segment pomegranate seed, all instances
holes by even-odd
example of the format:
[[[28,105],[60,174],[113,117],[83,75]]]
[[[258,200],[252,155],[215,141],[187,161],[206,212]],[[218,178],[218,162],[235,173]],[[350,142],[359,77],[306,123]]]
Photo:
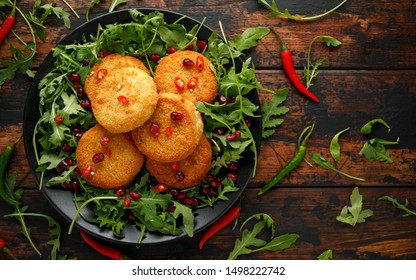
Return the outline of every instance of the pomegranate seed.
[[[232,164],[228,165],[228,170],[232,171],[233,172],[237,172],[239,168],[237,163],[230,163]]]
[[[71,189],[71,187],[70,182],[64,182],[62,185],[63,188],[66,189]]]
[[[228,173],[227,176],[229,178],[234,182],[236,182],[238,178],[238,175],[234,173]]]
[[[168,54],[172,54],[176,52],[176,48],[172,47],[168,49],[167,52]]]
[[[56,172],[59,174],[60,174],[66,170],[65,168],[61,166],[57,166],[56,168]]]
[[[141,198],[143,196],[139,193],[136,193],[132,191],[129,193],[131,198],[135,200],[137,200]]]
[[[153,61],[158,61],[160,59],[160,55],[158,54],[152,54],[151,56],[150,54],[150,59]]]
[[[72,135],[73,135],[78,138],[81,138],[85,131],[82,129],[78,128],[74,128],[72,131]]]
[[[175,176],[176,180],[179,182],[183,181],[185,177],[184,173],[180,171],[176,173]]]
[[[100,139],[100,144],[103,146],[107,146],[109,144],[110,140],[108,137],[104,136],[103,135]]]
[[[222,181],[222,177],[221,179],[220,177],[216,179],[216,183],[218,187],[222,187],[223,186]]]
[[[97,164],[98,163],[104,160],[104,154],[100,152],[101,153],[98,153],[94,154],[92,158],[93,162]]]
[[[150,126],[149,132],[150,130],[150,132],[155,138],[158,137],[159,133],[160,126],[159,125],[159,124],[152,122]]]
[[[68,75],[68,79],[73,83],[78,82],[80,79],[80,75],[75,73],[72,73]]]
[[[232,133],[231,133],[227,135],[226,138],[227,141],[232,141],[236,139],[236,135]]]
[[[131,142],[133,141],[133,139],[131,133],[132,132],[128,132],[124,133],[124,135],[125,139]]]
[[[55,123],[59,125],[63,123],[64,119],[61,117],[56,116],[55,118],[54,116],[54,119]]]
[[[207,41],[205,40],[198,40],[196,44],[199,50],[203,50],[205,49],[207,45]]]
[[[72,148],[69,144],[65,143],[63,145],[62,143],[62,148],[65,152],[69,152],[72,151]]]
[[[219,103],[223,105],[226,104],[227,104],[227,100],[226,96],[225,96],[221,94],[219,97]]]
[[[127,190],[123,187],[120,187],[116,189],[115,194],[120,197],[125,195],[126,191]]]
[[[251,128],[252,124],[252,120],[247,118],[248,119],[245,119],[246,126],[249,128]]]
[[[170,212],[174,212],[176,210],[176,206],[175,206],[172,204],[171,204],[167,206],[167,211]]]
[[[198,200],[195,198],[185,198],[182,202],[183,204],[191,206],[198,206],[200,204]]]
[[[234,96],[230,97],[228,102],[231,103],[235,103],[236,99],[236,98],[237,97]]]
[[[130,207],[131,203],[131,199],[128,197],[124,197],[124,202],[123,200],[124,207]]]
[[[88,100],[82,100],[81,103],[81,107],[85,109],[86,110],[91,110],[91,102]]]
[[[179,192],[175,198],[179,201],[181,201],[185,199],[186,197],[187,199],[187,197],[186,193],[182,192]]]
[[[168,193],[174,197],[175,197],[179,194],[179,190],[175,189],[170,189],[169,188]]]
[[[171,169],[175,172],[179,172],[180,168],[179,162],[174,162],[170,163],[170,165]]]
[[[107,156],[110,157],[112,156],[112,152],[109,148],[106,152]]]
[[[236,130],[235,133],[235,135],[237,139],[241,137],[241,131],[240,130]]]
[[[79,185],[77,181],[70,181],[70,188],[74,191],[76,192],[79,191]]]
[[[69,169],[69,168],[73,163],[74,162],[70,159],[65,159],[63,160],[58,164],[65,169]]]
[[[217,134],[221,135],[225,135],[225,134],[227,130],[226,128],[219,128],[216,130]]]
[[[186,58],[183,60],[183,66],[187,68],[189,68],[194,67],[195,63],[190,59]]]
[[[194,46],[191,44],[192,45],[188,45],[186,48],[186,50],[192,50],[190,51],[194,50]]]
[[[216,191],[214,188],[208,188],[208,196],[211,197],[217,197],[218,195],[217,189]]]
[[[160,193],[165,191],[169,188],[168,187],[166,184],[160,183],[158,184],[153,187],[153,191],[156,193]]]
[[[172,128],[170,127],[166,127],[165,131],[165,135],[168,137],[172,135]]]
[[[214,177],[213,175],[209,174],[207,176],[206,174],[205,180],[208,182],[213,182],[215,178]]]
[[[74,170],[74,174],[78,177],[82,177],[82,174],[79,168],[77,166]]]
[[[185,115],[183,113],[177,112],[172,112],[170,115],[171,119],[176,121],[181,120],[183,119]]]
[[[84,66],[88,66],[89,64],[90,63],[88,59],[84,58],[82,61],[82,65]]]
[[[128,220],[131,222],[135,222],[136,220],[136,218],[133,213],[130,213],[128,216]]]
[[[83,174],[85,177],[93,176],[94,174],[94,172],[91,166],[88,166],[84,169]]]
[[[80,85],[77,89],[77,96],[80,98],[84,98],[86,96],[84,88],[81,86]]]

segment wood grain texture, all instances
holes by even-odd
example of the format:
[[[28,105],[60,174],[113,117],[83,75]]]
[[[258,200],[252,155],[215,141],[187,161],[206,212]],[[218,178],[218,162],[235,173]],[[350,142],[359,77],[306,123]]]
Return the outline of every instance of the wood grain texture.
[[[416,216],[402,217],[403,213],[387,202],[378,200],[382,195],[392,195],[402,202],[409,198],[409,209],[416,209],[416,55],[416,2],[407,0],[349,1],[330,16],[311,22],[297,22],[267,17],[268,11],[256,1],[176,0],[172,1],[128,0],[120,9],[147,7],[180,12],[200,21],[205,18],[205,24],[219,31],[219,20],[223,24],[225,36],[230,39],[247,28],[262,25],[276,28],[292,51],[296,69],[300,76],[306,63],[308,45],[315,36],[325,34],[339,39],[343,44],[337,48],[330,48],[318,42],[312,48],[312,59],[326,58],[311,90],[321,99],[321,104],[314,104],[303,97],[290,85],[282,69],[279,44],[273,33],[262,39],[256,49],[248,53],[247,57],[251,57],[259,80],[268,89],[288,88],[289,94],[284,104],[290,109],[274,135],[262,141],[258,169],[241,198],[242,210],[238,225],[252,214],[264,212],[271,215],[276,222],[278,234],[297,233],[301,237],[290,249],[276,252],[264,252],[239,257],[243,259],[314,259],[325,250],[332,248],[334,259],[416,259]],[[23,202],[28,205],[31,212],[45,213],[57,219],[62,227],[62,254],[81,259],[105,259],[83,242],[77,231],[67,235],[69,223],[61,217],[38,190],[35,179],[27,163],[23,142],[16,147],[8,172],[18,171],[17,186],[24,189]],[[341,162],[335,165],[341,170],[352,175],[365,178],[366,182],[358,182],[317,166],[311,167],[304,162],[280,182],[277,187],[261,198],[256,195],[260,187],[274,176],[295,153],[297,137],[304,127],[314,122],[316,127],[308,143],[308,152],[315,151],[329,159],[329,141],[335,134],[346,127],[351,129],[340,137],[341,151]],[[194,238],[162,246],[133,248],[120,248],[132,259],[226,259],[240,233],[228,226],[207,242],[203,250],[198,250],[199,232]],[[14,79],[5,83],[0,90],[0,151],[21,135],[23,128],[23,111],[27,93],[32,80],[20,72]],[[28,244],[16,219],[2,217],[13,210],[0,201],[0,238],[5,239],[18,259],[49,259],[48,226],[45,220],[28,219],[34,240],[43,254],[39,257]],[[395,161],[391,164],[380,162],[370,162],[358,154],[366,138],[359,131],[362,125],[373,118],[383,118],[391,125],[390,134],[382,127],[376,128],[375,135],[392,140],[400,139],[399,145],[388,147]],[[47,22],[46,42],[39,42],[32,70],[36,71],[50,50],[73,29],[85,23],[85,12],[90,1],[67,0],[80,15],[79,19],[71,15],[72,28],[65,28],[62,22],[52,16]],[[344,206],[349,204],[349,196],[354,186],[359,186],[363,199],[363,208],[374,210],[374,215],[365,222],[354,227],[337,222],[336,217]],[[281,9],[287,8],[292,14],[313,15],[329,10],[335,1],[318,0],[296,1],[283,0],[278,2]],[[18,39],[11,37],[0,47],[0,60],[10,59],[9,42],[18,45]],[[31,40],[29,30],[19,16],[15,28],[23,40]],[[111,1],[105,0],[91,10],[90,19],[106,13]],[[18,6],[25,12],[30,11],[34,1],[21,0]],[[267,101],[273,96],[265,91],[258,94]],[[0,259],[8,257],[0,253]]]

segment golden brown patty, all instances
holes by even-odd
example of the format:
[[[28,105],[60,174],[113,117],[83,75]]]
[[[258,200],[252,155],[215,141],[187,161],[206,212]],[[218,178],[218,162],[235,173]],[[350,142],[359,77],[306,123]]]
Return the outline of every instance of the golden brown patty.
[[[212,155],[211,144],[204,134],[197,147],[191,155],[184,159],[178,162],[173,163],[166,163],[155,161],[149,158],[146,158],[146,167],[151,174],[161,183],[168,185],[170,187],[183,189],[194,186],[201,182],[209,171],[211,165]]]
[[[99,82],[97,78],[97,74],[102,69],[101,73],[107,71],[107,75],[111,75],[112,71],[116,69],[127,67],[131,67],[140,69],[144,71],[148,74],[150,74],[149,71],[141,60],[138,59],[131,56],[123,56],[118,53],[114,53],[102,58],[101,63],[96,63],[91,69],[91,74],[86,77],[84,88],[87,93],[92,93],[98,88]]]
[[[210,67],[211,63],[208,59],[197,52],[193,51],[179,51],[162,58],[155,71],[154,78],[159,92],[171,92],[179,94],[187,98],[193,102],[199,101],[212,103],[216,97],[218,89],[216,77]],[[184,86],[183,90],[178,89],[175,83],[175,79],[180,78]],[[189,89],[188,84],[192,78],[197,78],[197,82],[194,88]],[[197,63],[198,57],[204,61],[201,69],[198,69]],[[184,60],[191,60],[190,64],[194,63],[194,66],[184,66]]]
[[[76,152],[76,158],[79,169],[84,175],[84,179],[94,186],[106,189],[121,187],[126,186],[132,182],[142,167],[144,160],[144,156],[137,148],[134,143],[123,134],[113,134],[104,129],[101,125],[97,124],[84,133],[79,142]]]
[[[182,96],[172,93],[160,93],[156,109],[150,119],[142,126],[132,131],[132,136],[137,146],[142,153],[153,160],[164,162],[178,161],[190,155],[199,143],[203,130],[203,124],[201,116],[192,102]]]
[[[91,92],[87,92],[91,102],[92,110],[97,121],[105,128],[113,133],[121,133],[130,131],[141,125],[150,118],[156,108],[158,96],[155,84],[151,76],[137,68],[127,67],[117,69],[109,70],[108,74],[99,82],[96,89]]]

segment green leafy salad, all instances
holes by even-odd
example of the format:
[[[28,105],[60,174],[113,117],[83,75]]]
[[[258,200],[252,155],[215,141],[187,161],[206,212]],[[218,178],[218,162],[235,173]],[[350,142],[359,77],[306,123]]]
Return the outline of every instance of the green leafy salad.
[[[146,14],[138,10],[129,10],[132,22],[109,24],[105,26],[99,26],[96,34],[83,37],[82,41],[57,46],[53,49],[54,69],[45,75],[38,84],[40,99],[39,107],[40,117],[35,127],[33,141],[38,166],[36,171],[40,173],[40,187],[47,178],[46,187],[61,187],[74,192],[74,202],[78,211],[72,221],[70,233],[77,218],[82,218],[102,228],[111,230],[116,237],[123,238],[123,230],[127,224],[135,224],[140,232],[137,242],[141,243],[147,232],[157,232],[163,234],[178,235],[184,232],[189,236],[194,236],[195,209],[203,207],[211,207],[217,200],[228,200],[227,195],[240,189],[234,184],[237,178],[230,178],[227,174],[232,167],[238,166],[238,161],[248,153],[254,162],[254,171],[257,163],[256,141],[249,126],[253,121],[261,117],[258,106],[248,99],[250,91],[257,89],[271,91],[263,88],[256,78],[254,69],[250,57],[240,64],[236,63],[236,58],[241,59],[243,52],[256,46],[259,39],[268,34],[270,29],[264,27],[248,28],[240,35],[235,34],[232,40],[222,40],[214,30],[209,38],[198,38],[202,24],[197,24],[189,30],[180,22],[184,17],[172,23],[166,23],[164,14],[159,11],[153,11]],[[86,182],[77,167],[75,153],[78,141],[82,134],[96,123],[93,113],[85,102],[87,98],[83,91],[83,84],[93,65],[100,62],[104,54],[115,53],[137,57],[145,63],[152,75],[158,63],[154,58],[155,53],[162,58],[173,51],[192,49],[203,53],[212,63],[212,69],[216,76],[219,90],[217,99],[212,104],[197,102],[196,106],[203,116],[205,133],[213,146],[213,158],[209,175],[211,179],[206,179],[196,186],[183,190],[168,189],[163,191],[158,191],[154,188],[157,183],[143,166],[134,183],[122,189],[114,189],[108,190],[95,187]],[[94,212],[95,218],[82,216],[82,209],[88,205]],[[132,192],[142,195],[139,199],[134,199],[126,206],[125,199]],[[227,134],[234,133],[237,129],[241,135],[236,139],[227,141]],[[215,180],[215,189],[211,193],[212,180]],[[78,75],[79,81],[74,83],[74,74]],[[178,197],[188,197],[188,203]]]

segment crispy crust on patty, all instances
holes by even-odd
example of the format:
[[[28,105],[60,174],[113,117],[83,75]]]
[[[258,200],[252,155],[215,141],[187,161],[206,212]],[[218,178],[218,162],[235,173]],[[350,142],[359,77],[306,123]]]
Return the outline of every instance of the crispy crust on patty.
[[[172,92],[185,97],[194,102],[198,101],[212,103],[217,95],[218,87],[216,78],[210,67],[211,63],[208,59],[199,53],[194,51],[178,51],[161,59],[155,71],[154,78],[159,92]],[[184,67],[183,64],[184,59],[189,59],[195,62],[198,56],[202,57],[204,61],[203,71],[198,70],[196,66],[190,67]],[[184,91],[179,90],[175,85],[175,78],[180,77],[185,83]],[[189,80],[194,77],[198,77],[198,82],[196,87],[192,89],[188,89],[187,86]]]
[[[138,148],[144,155],[157,161],[166,162],[178,161],[190,155],[194,150],[198,144],[203,132],[203,123],[201,115],[196,109],[195,105],[189,100],[173,93],[160,93],[156,109],[150,119],[143,125],[132,131],[132,136]],[[181,113],[184,117],[180,120],[174,120],[170,117],[172,112]],[[157,127],[157,134],[154,128],[152,133],[151,126]]]
[[[101,80],[94,91],[87,93],[90,99],[93,113],[100,124],[112,133],[121,133],[130,131],[141,125],[150,118],[156,108],[158,97],[156,86],[151,76],[137,68],[127,67],[117,69],[109,70],[108,75]]]
[[[135,178],[144,163],[144,156],[137,148],[134,143],[122,134],[115,134],[111,133],[98,124],[84,133],[79,141],[76,153],[76,158],[79,169],[82,173],[87,167],[91,167],[94,174],[89,176],[84,176],[85,180],[94,186],[106,189],[121,187],[129,185]],[[103,153],[104,159],[100,162],[94,163],[93,158],[97,153]],[[104,136],[109,138],[109,143],[104,146],[100,143],[100,139]]]
[[[145,165],[148,170],[160,183],[164,183],[170,187],[182,189],[194,186],[201,182],[209,171],[210,169],[212,157],[212,151],[211,144],[205,135],[203,135],[198,145],[192,154],[186,158],[178,162],[180,172],[182,172],[184,176],[182,181],[178,181],[176,177],[177,172],[173,170],[170,163],[155,161],[149,158],[145,158]]]

